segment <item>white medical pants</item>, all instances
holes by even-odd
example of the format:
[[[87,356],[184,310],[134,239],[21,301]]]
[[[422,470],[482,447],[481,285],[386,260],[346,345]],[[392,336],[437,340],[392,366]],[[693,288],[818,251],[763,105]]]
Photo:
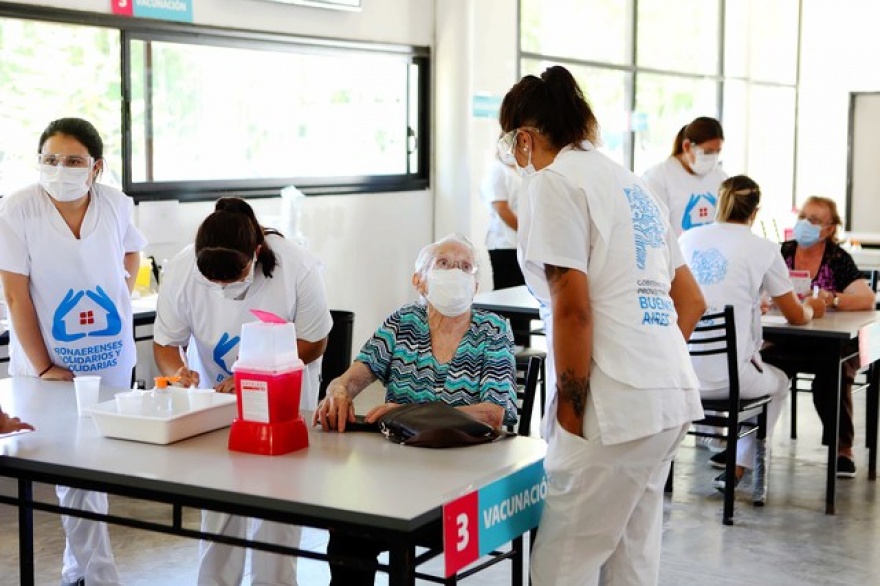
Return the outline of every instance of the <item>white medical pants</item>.
[[[277,545],[295,546],[299,544],[301,527],[204,510],[202,514],[201,529],[205,532],[245,538],[250,524],[250,539]],[[197,586],[238,586],[243,580],[246,552],[245,548],[201,540],[200,545],[200,561]],[[296,557],[251,549],[251,585],[256,586],[285,586],[296,585]]]
[[[615,445],[604,445],[600,442],[594,407],[588,404],[584,439],[568,432],[555,422],[550,425],[549,445],[544,465],[548,476],[548,492],[531,558],[531,577],[535,586],[592,586],[600,583],[600,574],[606,586],[642,586],[658,584],[659,571],[664,488],[672,459],[690,424],[668,429],[647,437]]]
[[[120,582],[110,542],[108,529],[105,523],[66,515],[62,515],[61,520],[66,539],[63,557],[62,582],[74,583],[82,577],[89,586],[118,586]],[[55,489],[60,506],[75,509],[104,514],[108,512],[107,494],[56,485]]]
[[[755,364],[747,363],[739,372],[741,399],[752,399],[767,395],[771,396],[771,401],[767,407],[767,418],[766,445],[769,446],[777,422],[781,415],[790,386],[789,380],[783,371],[776,367],[765,363],[760,365],[761,371]],[[756,434],[752,433],[738,440],[736,465],[749,469],[754,468]],[[705,399],[726,399],[729,394],[729,388],[701,392],[701,397]]]

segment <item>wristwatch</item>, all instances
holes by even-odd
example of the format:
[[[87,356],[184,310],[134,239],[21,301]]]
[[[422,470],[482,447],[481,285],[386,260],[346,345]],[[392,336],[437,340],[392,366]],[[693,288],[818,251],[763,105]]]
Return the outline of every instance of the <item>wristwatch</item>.
[[[836,309],[838,308],[840,302],[840,298],[839,295],[834,295],[831,306]]]

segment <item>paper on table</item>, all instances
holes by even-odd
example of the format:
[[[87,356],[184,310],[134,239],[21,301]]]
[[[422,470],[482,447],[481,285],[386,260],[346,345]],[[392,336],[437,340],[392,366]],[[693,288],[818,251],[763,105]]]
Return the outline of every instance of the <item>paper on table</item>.
[[[785,324],[788,322],[784,316],[776,315],[765,315],[762,319],[763,323],[772,325],[779,324]]]

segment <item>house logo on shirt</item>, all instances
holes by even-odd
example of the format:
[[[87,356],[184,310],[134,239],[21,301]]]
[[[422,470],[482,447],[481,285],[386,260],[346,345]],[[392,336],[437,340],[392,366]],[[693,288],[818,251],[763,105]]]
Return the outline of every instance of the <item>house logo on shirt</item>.
[[[690,265],[691,270],[698,283],[702,286],[714,285],[722,282],[726,276],[728,261],[717,248],[711,248],[704,251],[694,251]]]
[[[688,203],[685,208],[682,220],[682,230],[686,231],[694,227],[712,223],[715,218],[715,212],[717,204],[717,198],[710,192],[704,193],[694,193],[690,195]]]
[[[631,210],[635,244],[636,261],[639,269],[645,269],[647,262],[647,251],[648,247],[657,248],[665,247],[664,227],[660,217],[659,209],[652,197],[647,194],[639,185],[634,185],[630,188],[624,188],[624,193],[627,198]]]
[[[228,376],[234,376],[231,367],[237,357],[237,353],[232,353],[237,347],[240,340],[240,336],[231,336],[227,333],[223,333],[220,339],[214,347],[212,354],[212,358],[214,362],[225,374],[219,374],[215,383],[221,382]]]
[[[54,350],[63,364],[75,372],[98,371],[116,366],[118,358],[122,351],[122,342],[118,337],[122,330],[122,324],[119,312],[113,301],[99,285],[94,291],[69,289],[53,313],[52,336],[57,343]],[[85,338],[94,338],[94,342],[84,346],[80,343],[72,344]]]

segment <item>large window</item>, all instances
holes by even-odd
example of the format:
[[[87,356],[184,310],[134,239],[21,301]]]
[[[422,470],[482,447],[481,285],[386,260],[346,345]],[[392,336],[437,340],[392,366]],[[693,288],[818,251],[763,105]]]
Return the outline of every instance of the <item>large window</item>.
[[[800,0],[567,0],[551,3],[540,0],[520,0],[520,65],[522,74],[540,74],[546,67],[558,63],[570,68],[584,89],[599,119],[605,152],[639,174],[670,155],[677,130],[697,116],[709,116],[721,119],[726,137],[722,161],[728,174],[748,174],[763,186],[762,215],[779,218],[789,211],[794,200],[793,190]]]
[[[75,12],[22,7],[11,17],[0,11],[0,71],[2,103],[0,126],[5,139],[0,146],[0,195],[36,179],[35,157],[39,135],[48,122],[62,116],[81,116],[93,122],[104,137],[108,171],[103,180],[119,185],[137,198],[209,199],[228,192],[249,196],[276,195],[283,186],[294,184],[308,194],[406,190],[428,186],[428,50],[398,46],[358,44],[194,27],[186,25],[96,16],[97,26],[75,24]]]

